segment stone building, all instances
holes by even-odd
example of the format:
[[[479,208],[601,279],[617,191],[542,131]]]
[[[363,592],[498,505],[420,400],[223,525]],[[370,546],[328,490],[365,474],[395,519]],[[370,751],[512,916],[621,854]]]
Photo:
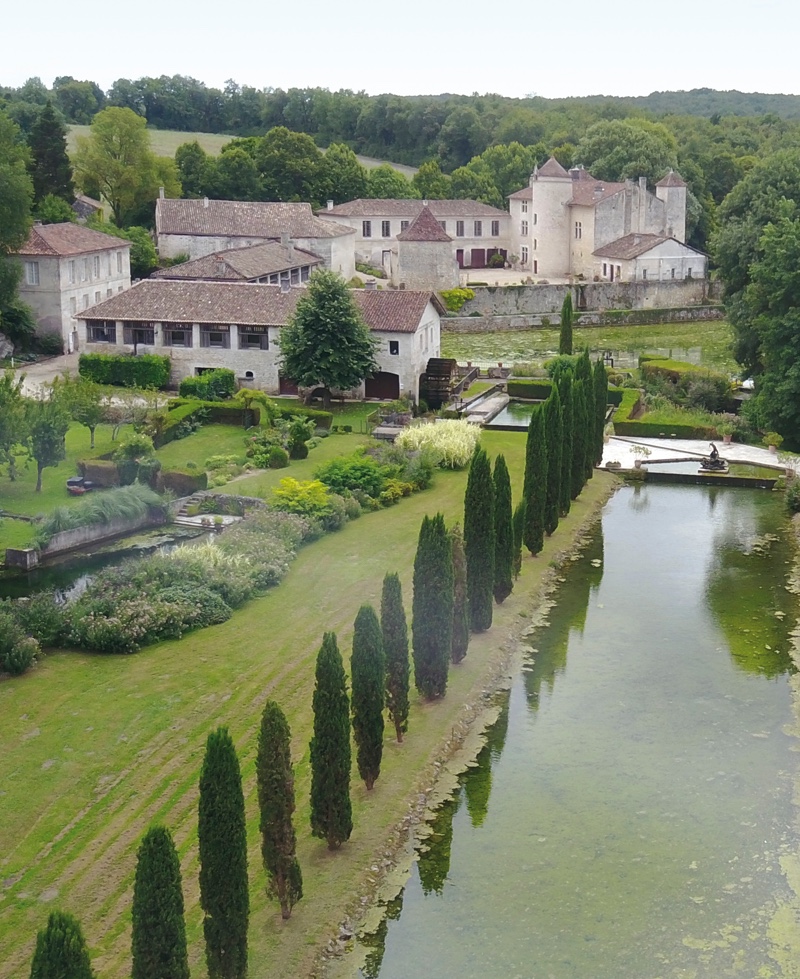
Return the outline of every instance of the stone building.
[[[242,385],[261,389],[271,394],[296,392],[292,381],[280,374],[280,331],[292,315],[303,289],[246,283],[161,280],[148,279],[138,283],[129,290],[79,314],[82,349],[92,352],[122,352],[155,353],[172,358],[172,384],[210,368],[225,367],[234,370]],[[440,356],[440,317],[445,311],[437,297],[429,291],[356,289],[351,293],[376,341],[377,374],[367,379],[358,393],[370,397],[392,400],[406,394],[418,399],[420,375],[425,372],[428,360]]]
[[[37,330],[41,335],[54,334],[61,338],[64,352],[78,350],[77,313],[129,288],[131,284],[130,271],[130,242],[69,222],[56,224],[34,225],[25,244],[16,255],[24,268],[19,290],[20,298],[32,308],[37,320]]]
[[[519,256],[521,267],[536,276],[555,279],[569,277],[613,280],[616,274],[629,275],[647,269],[651,275],[660,269],[668,275],[675,269],[691,269],[700,279],[706,275],[706,256],[685,245],[687,186],[672,170],[656,185],[655,194],[648,190],[644,176],[637,181],[612,182],[597,180],[580,165],[567,171],[552,156],[541,168],[534,169],[528,186],[509,196],[513,250]],[[611,248],[618,259],[633,246],[626,240],[631,236],[658,236],[660,266],[650,263],[631,265],[628,259],[610,262],[611,254],[601,255],[599,250]],[[626,244],[613,246],[625,238]]]
[[[325,265],[349,280],[355,273],[352,229],[316,218],[309,203],[252,202],[212,200],[207,198],[192,200],[160,198],[156,202],[155,218],[157,247],[161,257],[174,258],[181,256],[195,259],[228,249],[279,241],[286,235],[291,245],[320,257]]]
[[[154,272],[150,278],[183,280],[245,282],[277,285],[281,284],[298,285],[308,282],[312,271],[324,263],[320,257],[302,249],[296,248],[288,242],[288,234],[284,233],[281,242],[272,242],[220,251]]]
[[[398,233],[396,248],[393,253],[391,267],[391,280],[393,285],[410,289],[449,289],[459,285],[458,267],[453,255],[452,238],[446,233],[427,205],[403,232]]]
[[[452,255],[459,268],[485,268],[491,257],[498,252],[506,259],[509,250],[510,217],[508,212],[471,200],[356,199],[336,206],[329,200],[327,208],[317,212],[319,218],[330,224],[347,227],[355,233],[354,245],[357,261],[381,268],[390,273],[393,253],[400,235],[408,229],[424,207],[428,208],[445,233],[450,236]]]

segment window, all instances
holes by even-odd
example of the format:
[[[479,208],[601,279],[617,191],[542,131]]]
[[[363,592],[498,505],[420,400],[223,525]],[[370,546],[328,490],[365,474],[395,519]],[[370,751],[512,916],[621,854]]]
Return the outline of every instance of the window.
[[[603,263],[602,269],[603,269],[602,273],[603,277],[607,277],[607,263]]]
[[[442,230],[446,232],[446,221],[444,220],[440,220],[439,223],[442,229]]]
[[[120,293],[123,291],[123,286],[121,285],[120,284],[117,288],[117,292]]]
[[[520,232],[522,236],[527,236],[529,232],[529,224],[527,220],[522,220],[520,228]]]
[[[115,321],[95,320],[87,320],[87,338],[89,343],[107,343],[116,344],[117,327]]]
[[[405,231],[409,226],[410,222],[407,220],[401,220],[400,225],[400,227],[401,233]]]
[[[536,226],[538,222],[538,214],[534,212],[533,217],[533,225]]]
[[[529,251],[527,246],[521,246],[521,261],[523,265],[526,265],[529,259]]]
[[[524,200],[521,203],[521,212],[525,214],[529,213],[528,212],[528,202]]]
[[[211,324],[201,324],[200,331],[200,347],[213,348],[230,349],[230,327],[227,325]]]
[[[464,220],[456,220],[456,237],[464,237]]]
[[[117,251],[116,254],[116,259],[117,273],[122,273],[123,269],[122,256],[122,251]]]
[[[86,281],[89,277],[89,263],[88,258],[83,260],[82,265],[82,270],[81,281]]]
[[[389,355],[399,355],[399,341],[393,340],[389,342]]]
[[[300,270],[297,268],[295,268],[290,271],[290,280],[291,284],[295,285],[299,285],[300,281]]]
[[[616,267],[616,276],[617,280],[621,280],[621,268],[618,264]]]
[[[93,258],[93,272],[95,278],[99,278],[100,274],[100,256],[96,254]]]
[[[77,301],[75,297],[71,297],[69,301],[71,315],[74,316],[77,311]]]
[[[643,267],[642,272],[642,280],[647,280],[647,269]]]
[[[308,282],[310,277],[310,273],[311,269],[310,266],[305,266],[301,268],[301,282]]]
[[[76,278],[75,263],[74,259],[67,262],[68,280],[69,283],[75,283]]]
[[[372,236],[372,232],[371,221],[367,220],[362,221],[362,236],[365,238],[369,238]]]
[[[26,284],[34,286],[38,286],[40,281],[39,274],[39,262],[25,262],[25,270]]]
[[[134,345],[140,344],[149,345],[154,345],[155,339],[155,324],[142,322],[132,325],[123,325],[123,343]]]
[[[99,303],[101,300],[101,292],[96,290],[95,295],[95,304]]]
[[[674,279],[675,277],[675,268],[671,268],[671,278]]]
[[[499,236],[500,232],[500,224],[499,220],[493,220],[491,223],[491,235],[495,237]]]
[[[474,223],[474,237],[482,237],[482,221],[476,220]]]
[[[163,342],[165,346],[191,348],[193,345],[193,340],[192,327],[185,324],[175,323],[162,323],[162,330]]]
[[[575,239],[582,239],[582,223],[576,220],[575,225],[574,235]]]
[[[269,344],[268,327],[238,326],[239,338],[239,347],[243,350],[269,350]]]
[[[381,222],[381,234],[383,238],[391,237],[391,223],[388,219]]]
[[[535,239],[534,237],[533,244],[533,248],[534,250],[538,250],[538,239]]]
[[[538,274],[538,261],[534,259],[533,266],[533,270],[534,274]]]
[[[89,305],[89,294],[84,294],[82,298],[82,304],[81,306],[82,310],[86,310]]]
[[[113,294],[113,290],[111,288],[107,288],[106,293],[106,298],[110,298]]]

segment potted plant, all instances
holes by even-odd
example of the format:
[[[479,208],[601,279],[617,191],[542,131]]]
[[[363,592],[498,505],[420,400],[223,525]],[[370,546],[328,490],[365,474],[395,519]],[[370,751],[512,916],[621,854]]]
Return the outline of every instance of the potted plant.
[[[763,442],[769,449],[772,454],[777,454],[778,450],[783,442],[783,437],[779,434],[775,432],[766,432],[763,437]]]
[[[731,443],[735,428],[732,422],[726,421],[717,425],[717,432],[722,438],[724,443],[727,444]]]
[[[651,449],[645,445],[637,444],[632,445],[632,451],[637,457],[634,462],[634,466],[636,469],[640,469],[643,463],[651,454]]]

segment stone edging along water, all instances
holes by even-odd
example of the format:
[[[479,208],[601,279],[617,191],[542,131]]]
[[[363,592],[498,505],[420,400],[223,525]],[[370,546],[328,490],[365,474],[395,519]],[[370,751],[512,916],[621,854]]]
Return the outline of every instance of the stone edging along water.
[[[482,636],[473,638],[467,656],[474,655],[472,644],[483,639],[494,640],[493,650],[467,701],[461,705],[450,730],[442,739],[406,801],[406,812],[392,827],[365,874],[360,900],[346,907],[338,932],[320,951],[309,979],[348,979],[362,963],[354,953],[343,959],[349,939],[355,934],[372,934],[384,918],[384,904],[396,897],[406,884],[416,857],[415,846],[428,834],[428,824],[435,811],[457,788],[459,775],[474,763],[485,741],[485,732],[498,717],[497,694],[508,689],[527,649],[525,639],[547,622],[547,612],[553,605],[553,593],[564,580],[563,568],[580,556],[605,504],[623,482],[613,475],[599,496],[564,540],[555,552],[544,559],[550,562],[539,570],[531,565],[542,557],[524,559],[523,572],[515,589],[518,599],[524,598],[527,608],[524,612],[515,608],[508,598],[503,606],[494,606],[494,627]],[[595,478],[601,478],[601,470],[595,470]],[[540,576],[531,580],[531,572]]]

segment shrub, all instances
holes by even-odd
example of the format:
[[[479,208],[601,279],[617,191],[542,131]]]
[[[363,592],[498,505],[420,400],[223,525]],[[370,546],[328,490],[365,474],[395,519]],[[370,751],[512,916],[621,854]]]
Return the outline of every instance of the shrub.
[[[137,460],[143,457],[154,455],[154,444],[151,437],[143,433],[133,433],[119,444],[113,455],[113,460],[118,463],[129,460]]]
[[[465,421],[457,420],[446,420],[431,424],[417,425],[405,428],[397,437],[395,445],[408,451],[416,451],[426,449],[435,454],[438,459],[438,464],[445,468],[460,469],[467,466],[480,439],[480,428]]]
[[[549,397],[552,390],[552,381],[543,379],[541,380],[509,380],[507,384],[507,393],[509,397],[530,400],[544,401]]]
[[[290,450],[290,458],[296,460],[301,460],[307,458],[309,453],[309,446],[304,442],[298,442],[293,444]]]
[[[91,354],[80,354],[79,363],[79,374],[99,384],[160,389],[166,388],[169,382],[171,369],[171,361],[169,357],[150,354],[135,356],[131,354]]]
[[[181,397],[193,398],[203,401],[219,402],[232,397],[236,390],[236,379],[234,371],[226,368],[217,368],[212,370],[204,371],[201,375],[186,377],[180,382],[179,393]]]
[[[459,312],[467,301],[474,299],[475,293],[471,288],[457,287],[452,289],[442,291],[440,294],[448,311],[455,313]]]
[[[180,497],[189,496],[208,487],[208,477],[205,471],[199,472],[195,469],[190,469],[187,464],[186,469],[174,468],[167,470],[163,470],[159,473],[158,484],[162,490],[171,492]]]
[[[40,651],[39,644],[37,640],[25,635],[25,631],[15,620],[12,612],[7,605],[4,609],[0,609],[0,669],[14,676],[19,676],[32,666]]]
[[[312,518],[320,518],[328,514],[331,509],[331,498],[325,485],[319,480],[299,481],[289,476],[280,480],[279,486],[272,490],[272,504],[273,508],[284,512],[293,513]]]
[[[154,446],[158,448],[171,442],[188,436],[198,430],[207,416],[205,407],[201,404],[196,402],[189,402],[178,406],[167,412],[163,425],[159,431],[153,435]]]
[[[289,465],[289,453],[283,448],[279,446],[274,446],[269,450],[268,463],[268,467],[272,469],[284,468]]]
[[[113,461],[97,459],[93,460],[79,461],[77,467],[80,474],[97,486],[106,488],[120,486],[120,477],[118,467]]]
[[[330,430],[333,420],[333,412],[306,407],[299,404],[288,406],[283,403],[278,402],[276,405],[276,416],[281,418],[290,419],[297,416],[313,421],[316,429]]]
[[[787,483],[786,496],[786,503],[788,508],[791,513],[796,513],[800,512],[800,481],[796,478]]]
[[[493,269],[504,268],[506,263],[506,259],[500,252],[496,252],[488,259],[488,267]]]
[[[321,481],[333,491],[343,496],[350,492],[360,491],[376,500],[384,488],[386,479],[396,474],[391,467],[381,465],[373,458],[360,451],[349,456],[334,459],[317,468],[314,473],[314,477]]]
[[[41,645],[53,647],[62,645],[68,632],[68,625],[65,619],[63,609],[56,601],[52,592],[41,592],[15,603],[12,607],[14,617],[18,625],[27,635],[36,637]]]

